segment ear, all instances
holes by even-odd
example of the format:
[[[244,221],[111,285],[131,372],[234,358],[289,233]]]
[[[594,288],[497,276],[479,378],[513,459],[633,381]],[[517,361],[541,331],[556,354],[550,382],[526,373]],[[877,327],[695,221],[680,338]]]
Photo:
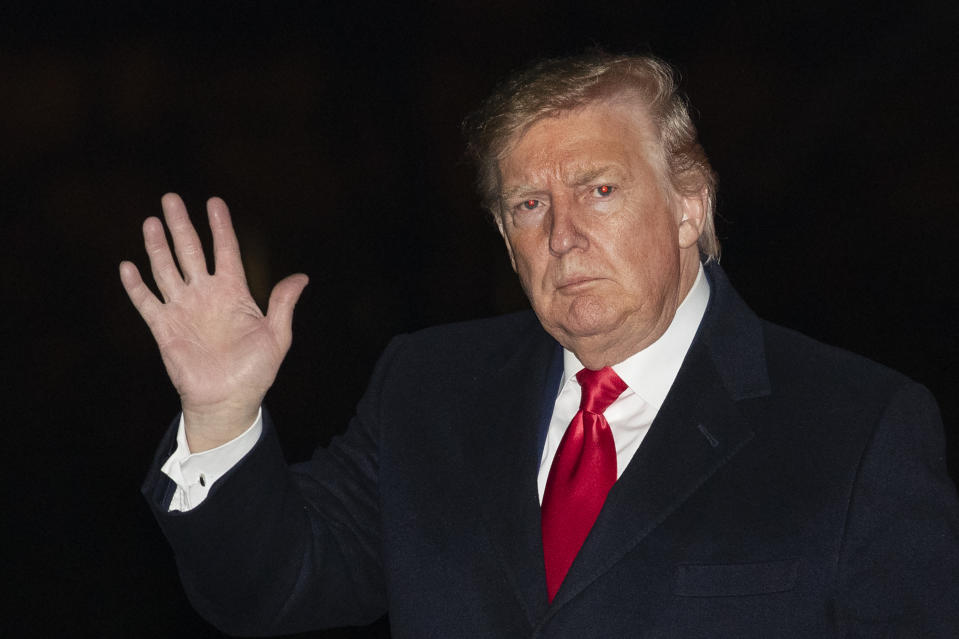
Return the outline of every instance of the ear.
[[[513,271],[516,272],[516,264],[513,249],[503,223],[502,217],[502,213],[498,214],[494,213],[494,217],[497,227],[506,247]]]
[[[699,192],[693,195],[679,195],[677,200],[680,217],[678,221],[678,241],[680,248],[685,249],[696,245],[705,225],[707,191],[704,186]]]

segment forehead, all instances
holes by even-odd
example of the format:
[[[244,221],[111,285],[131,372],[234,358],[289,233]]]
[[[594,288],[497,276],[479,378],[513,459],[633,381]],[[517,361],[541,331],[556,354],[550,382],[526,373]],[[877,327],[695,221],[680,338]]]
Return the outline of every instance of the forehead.
[[[499,164],[504,193],[520,184],[559,179],[566,182],[581,174],[607,167],[632,174],[658,164],[659,142],[645,109],[636,99],[621,98],[590,103],[584,106],[536,121],[511,145]]]

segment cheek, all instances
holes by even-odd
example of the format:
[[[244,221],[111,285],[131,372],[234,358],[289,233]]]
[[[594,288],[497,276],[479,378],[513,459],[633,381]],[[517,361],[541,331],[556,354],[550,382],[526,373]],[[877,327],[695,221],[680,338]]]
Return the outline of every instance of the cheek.
[[[514,238],[512,257],[516,272],[525,285],[537,281],[542,274],[545,268],[546,259],[542,258],[533,238],[524,237]]]
[[[516,264],[516,272],[522,288],[533,308],[545,323],[550,324],[550,318],[555,317],[555,313],[562,312],[565,307],[565,302],[562,296],[555,295],[548,272],[548,260],[529,259],[525,256],[517,255]]]
[[[537,279],[534,263],[529,260],[525,254],[516,252],[514,255],[514,269],[522,287],[527,296],[532,302],[534,295],[539,291],[536,285]]]
[[[621,242],[619,248],[620,270],[624,272],[631,283],[630,288],[642,295],[650,295],[652,289],[657,289],[666,281],[674,279],[679,269],[678,249],[671,240],[675,238],[661,229],[647,229],[641,233],[633,231],[631,235],[623,236],[637,238],[632,242]],[[624,234],[629,232],[624,230]]]

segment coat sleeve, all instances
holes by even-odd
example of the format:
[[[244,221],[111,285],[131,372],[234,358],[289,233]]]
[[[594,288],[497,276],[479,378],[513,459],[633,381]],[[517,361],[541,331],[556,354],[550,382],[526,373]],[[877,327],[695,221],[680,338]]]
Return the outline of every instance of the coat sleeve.
[[[170,481],[158,469],[170,451],[162,444],[142,489],[173,550],[184,588],[196,611],[218,628],[234,635],[282,634],[318,628],[369,623],[386,612],[386,598],[381,559],[381,531],[378,500],[378,448],[379,398],[404,339],[396,338],[383,354],[346,433],[333,441],[328,449],[318,449],[310,463],[287,466],[269,415],[264,411],[264,431],[255,447],[213,486],[206,500],[190,512],[168,512]]]
[[[943,429],[935,401],[924,387],[910,383],[901,388],[890,400],[861,459],[853,490],[839,559],[839,587],[836,616],[841,637],[900,637],[953,638],[959,635],[959,501],[945,465]]]

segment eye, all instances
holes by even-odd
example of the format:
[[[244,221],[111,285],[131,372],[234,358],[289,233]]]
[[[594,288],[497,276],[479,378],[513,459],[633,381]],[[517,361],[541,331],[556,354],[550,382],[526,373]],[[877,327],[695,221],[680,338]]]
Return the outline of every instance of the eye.
[[[526,210],[534,210],[539,206],[540,202],[534,199],[529,199],[522,202],[522,207]]]
[[[601,185],[594,188],[594,193],[598,196],[603,198],[607,197],[613,193],[616,188],[610,185]]]

